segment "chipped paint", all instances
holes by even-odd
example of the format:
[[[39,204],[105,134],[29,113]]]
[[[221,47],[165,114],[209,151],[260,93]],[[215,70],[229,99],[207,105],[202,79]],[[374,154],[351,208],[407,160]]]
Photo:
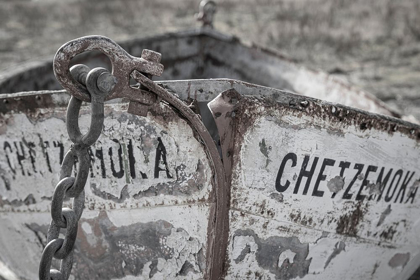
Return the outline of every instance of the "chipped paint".
[[[345,251],[345,242],[341,241],[340,241],[336,243],[332,253],[331,254],[328,258],[325,264],[324,269],[327,268],[327,267],[331,261],[333,259],[339,254],[343,251]]]
[[[146,279],[202,279],[206,271],[207,233],[207,222],[210,208],[205,204],[190,205],[167,207],[160,207],[114,211],[104,210],[85,210],[79,225],[78,238],[75,245],[75,262],[73,271],[74,279],[119,279],[131,276]],[[45,243],[50,214],[46,212],[41,212],[23,215],[9,212],[1,214],[0,223],[9,226],[0,228],[0,244],[2,248],[2,257],[8,261],[22,279],[35,279],[37,275],[38,257]],[[22,259],[22,254],[32,257],[24,261],[25,266],[20,266],[17,260]],[[27,242],[21,239],[24,235]],[[170,208],[171,215],[167,215]]]
[[[404,268],[404,267],[408,262],[410,259],[410,253],[397,253],[389,260],[388,265],[393,268],[400,267]]]
[[[218,203],[230,208],[228,216],[215,210],[215,186],[211,165],[200,139],[184,119],[166,105],[151,106],[146,118],[125,113],[127,103],[107,104],[104,132],[99,142],[91,149],[92,166],[87,186],[86,210],[80,225],[76,251],[77,265],[81,266],[76,279],[85,279],[87,273],[95,274],[89,279],[177,278],[200,279],[215,265],[211,260],[213,256],[220,257],[226,279],[327,278],[381,279],[403,275],[419,261],[417,218],[413,214],[418,207],[417,192],[419,179],[417,174],[418,140],[410,131],[419,127],[399,120],[372,115],[335,104],[335,114],[331,113],[330,104],[236,81],[216,80],[168,82],[162,83],[175,95],[186,101],[189,93],[196,98],[204,123],[205,105],[220,92],[225,92],[211,103],[221,141],[220,149],[229,189],[223,189]],[[41,108],[31,112],[5,112],[1,122],[4,134],[0,135],[0,171],[1,216],[0,241],[8,266],[26,279],[33,279],[49,220],[49,203],[63,153],[69,146],[64,128],[64,109],[54,102],[54,110]],[[387,263],[398,253],[410,254],[407,264],[391,266]],[[216,231],[213,222],[216,215],[223,226],[229,225],[229,230]],[[81,123],[89,119],[88,110],[82,109]],[[22,259],[21,253],[25,251],[25,267],[15,260]],[[227,235],[226,248],[222,243],[221,233]],[[279,171],[284,160],[284,170],[279,178]],[[218,252],[209,253],[209,248],[217,248]],[[58,128],[53,134],[49,133],[51,127]],[[229,106],[221,108],[225,101]]]
[[[265,167],[267,167],[271,160],[270,161],[269,154],[270,149],[271,151],[271,146],[267,147],[265,141],[265,139],[261,139],[263,140],[259,143],[260,150],[263,155],[267,158]]]
[[[91,165],[86,189],[85,210],[79,226],[79,232],[75,250],[74,279],[128,279],[133,276],[148,279],[201,279],[208,274],[208,228],[214,202],[213,172],[206,151],[187,122],[172,111],[164,108],[157,111],[151,110],[145,118],[126,113],[127,103],[106,105],[103,132],[96,144],[90,149]],[[2,258],[12,262],[10,266],[22,278],[35,279],[39,258],[45,243],[50,216],[49,207],[54,186],[58,181],[60,165],[65,152],[70,146],[64,120],[65,108],[56,108],[52,110],[39,109],[34,113],[8,113],[1,117],[7,128],[7,134],[0,135],[0,167],[3,171],[0,182],[0,213]],[[80,119],[82,131],[87,129],[90,117],[88,108],[82,108]],[[30,255],[24,267],[16,260],[24,258],[22,254]],[[10,235],[25,236],[17,243],[11,242]]]
[[[233,251],[238,251],[237,247],[242,246],[241,253],[233,260],[238,264],[246,259],[254,258],[258,265],[260,267],[267,270],[274,275],[276,279],[292,279],[297,277],[301,278],[307,274],[311,260],[312,259],[307,259],[309,248],[308,244],[303,244],[295,237],[284,238],[286,237],[271,236],[267,239],[262,239],[256,235],[253,230],[236,230],[233,236]],[[247,240],[246,242],[241,240],[244,236]],[[253,256],[248,256],[250,254]]]
[[[336,193],[342,190],[344,186],[345,180],[345,179],[339,176],[335,176],[330,180],[328,181],[327,186],[329,190],[333,193]]]
[[[391,205],[387,205],[389,206],[383,211],[385,212],[382,212],[378,222],[377,226],[381,226],[384,222],[386,217],[391,213],[392,209],[391,210]]]
[[[270,255],[278,249],[266,248],[262,252],[271,262],[269,266],[257,259],[260,240],[281,237],[288,242],[278,247],[285,251],[296,240],[307,245],[308,251],[305,257],[309,262],[307,267],[293,263],[296,267],[305,268],[301,274],[286,274],[305,279],[320,277],[324,279],[379,279],[398,278],[404,271],[404,265],[390,267],[384,259],[390,259],[403,248],[411,254],[418,256],[420,249],[414,228],[417,217],[416,212],[420,207],[417,190],[419,149],[418,140],[407,133],[399,131],[402,127],[391,122],[390,128],[398,126],[396,131],[389,132],[378,127],[362,125],[368,121],[337,121],[323,105],[310,103],[303,107],[298,100],[286,102],[281,98],[249,96],[242,98],[236,108],[235,120],[230,125],[235,144],[230,147],[233,152],[229,247],[227,278],[247,278],[246,271],[254,271],[253,278],[270,279],[290,279],[280,272],[287,265],[292,265],[289,253]],[[249,231],[246,240],[239,241],[236,233]],[[360,120],[366,117],[361,113]]]
[[[179,276],[187,276],[190,272],[189,279],[200,279],[205,271],[204,252],[205,254],[204,244],[181,227],[176,228],[171,223],[164,220],[160,220],[145,223],[139,222],[124,226],[116,227],[108,217],[105,211],[101,211],[98,216],[93,219],[82,219],[81,224],[88,224],[94,228],[93,235],[83,231],[75,247],[79,249],[75,257],[74,275],[76,279],[117,279],[127,275],[140,276],[150,279],[175,278]],[[94,277],[95,273],[99,276]]]
[[[199,142],[195,139],[190,127],[184,121],[163,123],[156,119],[150,120],[122,112],[126,105],[106,107],[106,118],[103,133],[96,144],[90,150],[92,165],[86,191],[89,195],[86,206],[91,209],[134,208],[149,206],[183,204],[194,201],[204,201],[208,199],[211,189],[210,175],[211,170],[207,163],[207,157]],[[14,121],[8,128],[7,138],[0,136],[0,157],[6,159],[0,164],[5,173],[0,184],[0,195],[2,199],[0,211],[42,211],[46,211],[50,205],[47,198],[52,195],[50,188],[58,182],[59,167],[64,153],[70,146],[66,133],[63,117],[64,111],[56,110],[53,117],[48,116],[34,120],[22,114],[13,114]],[[84,110],[80,118],[80,122],[87,125],[89,117],[88,111]],[[48,137],[40,135],[48,135],[51,127],[56,129],[55,133]],[[12,115],[5,115],[6,120]],[[25,187],[32,184],[32,188]],[[48,187],[44,182],[49,182]]]

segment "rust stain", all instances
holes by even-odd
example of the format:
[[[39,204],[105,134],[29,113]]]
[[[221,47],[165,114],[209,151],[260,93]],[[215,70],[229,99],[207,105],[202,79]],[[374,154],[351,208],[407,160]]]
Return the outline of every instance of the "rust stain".
[[[354,210],[347,214],[341,216],[338,221],[337,224],[336,231],[338,234],[342,234],[352,236],[357,236],[357,234],[359,230],[358,225],[363,221],[363,217],[366,213],[368,209],[362,209],[362,201],[361,201],[359,202],[358,202]]]
[[[203,275],[205,268],[205,261],[203,248],[196,245],[202,246],[195,237],[190,236],[183,228],[176,228],[170,223],[163,220],[145,223],[134,223],[126,226],[116,227],[108,217],[105,211],[101,211],[97,217],[92,219],[81,219],[78,238],[76,242],[75,261],[73,273],[76,279],[113,279],[131,275],[140,277],[145,269],[151,270],[148,276],[151,278],[162,269],[158,264],[162,260],[166,261],[173,259],[180,271],[173,271],[174,274],[185,276],[190,273]],[[178,241],[186,244],[181,248],[170,247],[165,241],[174,234],[183,236]],[[84,222],[90,226],[92,233],[84,231],[83,226]],[[186,258],[181,254],[184,250],[190,256]],[[189,261],[194,260],[195,266]]]
[[[255,253],[255,257],[258,264],[261,267],[268,270],[275,275],[276,279],[294,279],[298,277],[301,278],[308,274],[312,259],[307,259],[309,252],[309,244],[301,242],[297,237],[287,237],[271,236],[266,239],[261,238],[252,229],[246,229],[244,230],[236,230],[234,234],[233,239],[244,237],[252,237],[254,241],[257,245],[257,249]],[[237,263],[244,261],[245,257],[251,253],[250,246],[245,245],[242,249],[238,257],[233,260]],[[279,264],[279,258],[283,252],[289,251],[288,250],[295,254],[292,260],[288,259],[285,259],[282,264]]]
[[[98,220],[93,220],[81,219],[79,223],[78,230],[78,241],[80,248],[83,252],[83,254],[87,256],[90,260],[97,260],[104,256],[109,248],[109,244],[105,240]],[[89,232],[84,232],[82,225],[87,223],[91,227],[93,235]]]
[[[17,97],[10,97],[2,98],[0,104],[0,113],[4,114],[12,111],[15,112],[34,113],[40,108],[52,108],[57,107],[57,105],[50,94],[42,94],[38,95],[32,95]]]
[[[389,226],[386,230],[382,231],[379,236],[384,240],[387,241],[392,241],[392,240],[397,232],[396,227],[394,229],[394,226]],[[398,226],[398,223],[397,224]]]
[[[287,114],[299,117],[305,116],[314,117],[324,120],[326,124],[331,123],[335,123],[334,128],[326,127],[331,134],[344,135],[347,128],[353,126],[358,130],[363,132],[373,130],[384,131],[391,135],[398,132],[420,143],[420,127],[416,125],[395,118],[371,114],[360,110],[336,104],[334,105],[327,105],[323,102],[312,98],[302,98],[291,94],[285,93],[280,94],[276,93],[272,93],[271,95],[257,98],[249,96],[240,100],[236,107],[235,113],[239,116],[242,122],[237,124],[237,136],[242,136],[247,130],[261,115],[260,108],[264,107],[264,115],[268,116],[285,115]],[[302,128],[297,126],[296,129]]]
[[[300,224],[304,226],[312,226],[314,222],[312,216],[307,217],[306,215],[302,215],[302,214],[299,210],[297,213],[292,212],[289,216],[292,221],[296,223]]]

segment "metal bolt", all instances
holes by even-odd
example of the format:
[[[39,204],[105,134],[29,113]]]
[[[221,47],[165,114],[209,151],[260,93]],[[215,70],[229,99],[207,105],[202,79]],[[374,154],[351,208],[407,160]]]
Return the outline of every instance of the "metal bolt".
[[[304,100],[300,102],[300,106],[304,108],[306,108],[309,104],[310,103],[306,100]]]
[[[115,76],[108,72],[107,72],[100,75],[97,80],[97,85],[100,90],[105,93],[109,93],[114,87],[117,83],[117,80]]]

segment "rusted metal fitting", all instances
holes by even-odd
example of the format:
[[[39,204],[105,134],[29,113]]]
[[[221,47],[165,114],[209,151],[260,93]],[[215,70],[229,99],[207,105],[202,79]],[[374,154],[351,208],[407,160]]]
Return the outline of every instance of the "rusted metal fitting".
[[[161,59],[161,54],[157,52],[151,50],[145,49],[143,49],[141,57],[142,58],[148,61],[156,63],[160,63]]]
[[[159,100],[155,94],[151,92],[144,86],[140,84],[139,88],[142,92],[143,97],[144,95],[144,100],[140,101],[136,100],[136,101],[132,100],[129,102],[129,106],[127,112],[133,114],[145,117],[151,105],[159,103]],[[152,50],[144,49],[142,52],[141,58],[142,58],[153,63],[160,63],[161,59],[161,54]],[[152,79],[153,75],[151,74],[143,73],[147,78]]]
[[[104,70],[106,71],[102,71],[99,75],[93,82],[93,83],[95,83],[90,86],[94,86],[102,92],[110,92],[117,82],[117,79],[110,73],[105,69]],[[70,68],[70,72],[73,78],[78,82],[85,86],[86,86],[88,75],[91,70],[89,67],[83,64],[79,64],[75,65]]]
[[[112,66],[112,75],[115,79],[109,76],[104,76],[98,79],[98,87],[102,90],[109,89],[115,81],[117,82],[105,99],[108,100],[118,98],[124,98],[145,104],[151,104],[156,101],[155,96],[149,92],[145,92],[136,88],[130,87],[130,74],[135,70],[148,75],[160,76],[163,72],[164,67],[160,62],[161,56],[159,53],[149,50],[143,50],[142,57],[138,58],[130,55],[116,43],[112,40],[103,36],[86,36],[70,41],[62,46],[57,52],[54,58],[53,67],[54,73],[57,79],[63,87],[72,95],[81,100],[90,102],[91,98],[85,86],[73,78],[69,68],[71,59],[77,55],[87,51],[97,50],[103,53],[110,59]]]
[[[111,74],[109,72],[105,72],[105,73],[100,74],[98,78],[97,79],[96,85],[99,90],[103,92],[110,92],[117,82],[116,78]]]
[[[217,7],[215,2],[211,0],[202,0],[200,3],[199,9],[199,13],[195,15],[197,20],[202,22],[202,26],[203,28],[207,27],[209,28],[213,28],[213,24],[214,16],[217,10]]]
[[[98,85],[98,78],[109,71],[103,68],[95,68],[88,73],[86,80],[86,86],[92,94],[91,97],[92,104],[91,105],[92,110],[91,125],[88,132],[84,135],[80,132],[79,125],[79,112],[82,102],[76,98],[71,98],[68,106],[67,119],[67,128],[70,138],[73,143],[88,146],[92,145],[98,138],[102,130],[104,110],[103,105],[105,99],[107,95],[107,92],[101,91]],[[110,85],[102,85],[102,87],[113,87]]]

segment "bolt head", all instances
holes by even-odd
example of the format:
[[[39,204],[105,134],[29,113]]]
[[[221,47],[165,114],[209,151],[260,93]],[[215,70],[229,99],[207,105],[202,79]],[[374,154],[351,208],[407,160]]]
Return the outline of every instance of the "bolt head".
[[[98,88],[104,93],[108,93],[113,89],[117,82],[117,80],[115,76],[114,76],[110,73],[103,73],[98,77],[97,84]]]

